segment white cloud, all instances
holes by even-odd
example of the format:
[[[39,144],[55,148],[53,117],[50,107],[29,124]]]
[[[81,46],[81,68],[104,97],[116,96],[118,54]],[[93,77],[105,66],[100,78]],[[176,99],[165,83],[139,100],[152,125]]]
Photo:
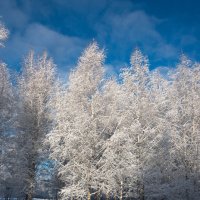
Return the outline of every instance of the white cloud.
[[[122,14],[111,13],[107,13],[102,19],[100,23],[96,23],[95,27],[98,33],[98,37],[102,40],[108,39],[113,45],[117,44],[119,47],[119,54],[127,53],[126,48],[132,45],[132,48],[135,48],[136,46],[141,47],[149,54],[153,55],[157,59],[163,59],[173,58],[177,55],[177,51],[176,47],[171,44],[167,43],[157,29],[157,25],[163,22],[163,21],[147,14],[147,13],[141,10],[137,10],[131,12],[129,11]]]
[[[54,9],[53,5],[70,12],[70,16],[72,15],[82,17],[80,21],[88,27],[79,28],[86,34],[82,37],[88,38],[92,36],[100,42],[100,45],[105,45],[109,53],[113,51],[111,58],[112,63],[119,63],[127,61],[127,57],[136,46],[144,50],[144,53],[148,55],[156,61],[174,58],[177,56],[177,47],[167,42],[157,29],[158,26],[164,21],[148,14],[142,9],[143,7],[129,0],[124,0],[123,3],[119,0],[114,1],[110,0],[104,0],[100,1],[96,0],[92,1],[88,0],[78,1],[80,0],[74,0],[69,3],[63,0],[49,0],[49,2],[37,1],[32,2],[24,0],[15,1],[11,0],[4,1],[0,1],[0,12],[5,20],[8,27],[11,27],[11,34],[5,49],[1,50],[0,57],[9,63],[19,63],[24,55],[31,49],[33,49],[40,52],[46,49],[55,60],[57,64],[62,66],[71,65],[75,63],[80,53],[86,45],[90,42],[80,38],[62,34],[41,24],[34,22],[34,20],[37,20],[36,13],[41,17],[42,16],[46,19],[50,19],[51,13]],[[69,27],[74,30],[79,30],[76,23],[69,21]],[[185,45],[188,42],[193,42],[195,41],[191,38],[186,37],[181,40]],[[66,14],[59,23],[68,23],[69,16]],[[79,22],[80,18],[75,18],[75,22]],[[78,31],[72,34],[81,35]]]
[[[19,10],[19,8],[16,1],[12,0],[7,0],[3,1],[0,1],[0,12],[1,20],[4,22],[6,22],[6,25],[10,28],[19,29],[27,25],[29,18],[25,13],[24,14],[20,8]]]
[[[21,60],[23,55],[24,57],[28,52],[31,49],[35,50],[38,54],[46,50],[53,58],[58,65],[64,68],[68,68],[68,65],[75,64],[78,56],[86,45],[87,45],[87,41],[82,40],[82,39],[61,34],[44,26],[40,24],[30,24],[23,33],[16,32],[14,35],[11,35],[9,41],[7,42],[5,50],[1,52],[1,56],[8,60],[8,62],[18,63],[17,61]]]

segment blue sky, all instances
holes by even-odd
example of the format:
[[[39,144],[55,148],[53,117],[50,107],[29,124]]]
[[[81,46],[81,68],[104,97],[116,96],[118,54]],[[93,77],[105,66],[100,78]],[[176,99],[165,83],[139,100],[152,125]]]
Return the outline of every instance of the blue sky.
[[[32,49],[39,53],[45,50],[52,56],[59,69],[66,72],[75,65],[83,49],[94,39],[106,50],[107,57],[106,62],[107,68],[112,71],[118,71],[120,68],[129,63],[130,54],[135,47],[139,47],[150,59],[151,69],[161,66],[175,66],[178,61],[179,55],[183,52],[193,59],[199,60],[200,40],[200,1],[196,0],[0,0],[0,13],[1,19],[10,31],[10,37],[6,43],[6,47],[0,50],[0,58],[7,63],[10,68],[19,70],[21,64],[24,56]]]

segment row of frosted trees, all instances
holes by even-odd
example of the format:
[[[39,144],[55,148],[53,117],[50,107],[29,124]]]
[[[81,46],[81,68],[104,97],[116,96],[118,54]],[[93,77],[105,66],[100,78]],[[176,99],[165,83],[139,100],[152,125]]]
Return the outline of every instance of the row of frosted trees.
[[[54,62],[45,55],[36,58],[32,51],[25,60],[22,71],[16,80],[16,84],[12,86],[5,64],[1,64],[0,79],[0,141],[1,145],[0,160],[0,187],[2,191],[12,190],[13,196],[30,200],[36,195],[40,173],[41,161],[49,170],[48,161],[54,166],[53,175],[45,175],[47,179],[52,179],[52,186],[50,192],[59,191],[58,198],[63,200],[72,199],[134,199],[143,200],[148,199],[163,200],[167,199],[182,200],[199,199],[200,193],[200,77],[200,64],[192,62],[186,56],[181,56],[180,61],[176,68],[170,71],[169,76],[162,77],[158,70],[149,71],[148,59],[137,49],[132,53],[130,66],[122,69],[118,77],[107,78],[104,66],[105,54],[94,41],[84,51],[78,61],[77,66],[71,71],[66,85],[57,79]]]

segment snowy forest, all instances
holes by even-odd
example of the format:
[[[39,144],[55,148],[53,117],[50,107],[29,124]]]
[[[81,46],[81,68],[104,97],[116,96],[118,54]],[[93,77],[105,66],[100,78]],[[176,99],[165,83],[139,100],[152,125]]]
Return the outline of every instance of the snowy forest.
[[[80,199],[107,199],[160,200],[198,200],[200,196],[200,63],[192,61],[186,55],[181,55],[176,68],[172,68],[167,75],[163,75],[159,70],[149,70],[149,60],[139,49],[135,49],[130,57],[130,65],[123,68],[117,76],[107,76],[105,66],[105,51],[93,40],[78,59],[76,67],[72,69],[66,81],[60,79],[54,62],[47,54],[37,55],[32,51],[28,53],[23,62],[20,72],[12,75],[4,62],[0,61],[0,194],[0,198],[9,199],[13,198],[30,200],[34,198],[71,200]],[[9,32],[2,23],[0,29],[0,44],[3,48]]]

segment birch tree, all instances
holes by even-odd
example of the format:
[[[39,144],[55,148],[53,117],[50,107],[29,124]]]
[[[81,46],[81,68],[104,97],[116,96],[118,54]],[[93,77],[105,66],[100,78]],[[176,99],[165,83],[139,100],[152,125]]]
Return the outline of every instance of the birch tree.
[[[55,77],[55,66],[52,60],[48,58],[46,53],[39,57],[35,59],[33,51],[27,57],[24,62],[24,67],[22,73],[18,79],[19,101],[20,102],[18,114],[18,145],[20,157],[22,160],[26,186],[25,191],[27,200],[31,200],[33,197],[35,186],[36,171],[39,160],[41,156],[41,149],[45,135],[49,132],[51,124],[51,120],[49,115],[50,109],[48,105],[49,100],[54,91]]]
[[[132,135],[131,134],[135,131],[134,127],[130,128],[132,121],[126,116],[128,116],[126,108],[129,104],[129,99],[124,92],[119,84],[114,80],[110,80],[105,83],[103,92],[100,100],[99,107],[101,111],[99,118],[100,123],[103,128],[102,135],[104,139],[102,155],[98,165],[101,177],[99,177],[99,181],[101,184],[101,189],[103,193],[108,197],[106,198],[113,196],[121,199],[128,196],[129,189],[133,188],[134,184],[132,180],[134,176],[136,171],[136,167],[135,163],[136,159],[135,154],[135,147]],[[103,136],[107,134],[107,137]]]
[[[138,128],[137,132],[134,132],[132,138],[133,136],[135,140],[136,150],[135,152],[137,161],[136,162],[138,171],[137,172],[137,192],[139,196],[139,199],[144,199],[144,165],[146,149],[146,139],[148,136],[148,123],[150,122],[148,119],[148,114],[143,111],[148,109],[149,104],[148,100],[149,74],[148,65],[148,61],[146,57],[142,55],[140,50],[136,49],[133,53],[131,57],[131,68],[125,69],[122,75],[124,84],[124,88],[131,100],[131,104],[129,104],[129,109],[131,109],[131,117],[133,122],[132,126],[138,125]],[[134,120],[138,122],[135,124]]]
[[[6,64],[0,61],[0,189],[0,195],[7,196],[5,195],[11,192],[7,190],[9,190],[13,189],[13,185],[9,185],[11,179],[13,174],[12,171],[13,166],[12,165],[14,160],[13,159],[13,145],[11,145],[13,142],[13,138],[10,137],[13,135],[14,123],[15,108],[14,107],[14,96],[13,87],[10,79],[10,75],[8,70]],[[8,36],[8,31],[0,22],[0,45],[3,46],[3,42]]]
[[[172,148],[171,139],[170,135],[171,131],[169,116],[171,112],[171,103],[169,98],[169,94],[170,82],[161,76],[159,70],[154,70],[154,72],[151,72],[151,80],[150,97],[152,117],[151,118],[151,126],[153,133],[149,139],[147,147],[148,147],[148,152],[147,156],[145,182],[145,193],[146,193],[145,197],[148,199],[164,199],[169,198],[170,190],[170,180],[172,167],[171,163],[170,152]],[[146,112],[150,112],[147,109]]]
[[[86,198],[90,199],[91,193],[97,190],[98,184],[96,178],[97,163],[99,159],[98,155],[101,148],[102,142],[97,124],[98,114],[96,109],[98,101],[97,103],[95,100],[99,94],[103,78],[104,72],[103,64],[105,56],[103,51],[99,49],[98,45],[94,42],[85,49],[85,50],[79,60],[76,68],[70,73],[69,80],[69,84],[67,90],[62,90],[58,95],[54,104],[55,106],[55,125],[54,129],[50,135],[49,140],[52,152],[51,157],[59,163],[59,173],[65,185],[61,192],[61,199],[78,198]]]
[[[157,123],[156,106],[155,102],[151,96],[152,85],[151,76],[149,70],[149,63],[147,58],[142,54],[140,50],[136,49],[133,53],[131,57],[131,67],[123,70],[121,75],[123,83],[122,87],[126,95],[125,99],[127,99],[129,103],[126,107],[124,113],[126,116],[127,121],[124,126],[128,131],[131,135],[134,144],[134,148],[135,160],[135,172],[134,170],[135,176],[133,175],[135,186],[135,190],[133,194],[136,194],[135,198],[143,200],[147,194],[145,194],[146,188],[145,189],[146,182],[149,177],[149,165],[152,165],[151,161],[154,149],[156,145],[157,141],[158,133],[156,129]]]
[[[9,74],[6,66],[4,63],[0,63],[0,148],[1,146],[0,155],[0,181],[1,189],[5,188],[3,192],[4,194],[6,189],[4,185],[7,185],[9,179],[11,178],[12,174],[10,170],[12,166],[10,166],[10,162],[13,157],[12,157],[10,152],[12,148],[11,149],[10,142],[10,138],[13,133],[13,130],[14,126],[13,127],[14,119],[14,98],[12,86],[10,82]]]
[[[1,136],[3,132],[5,132],[12,115],[11,111],[12,103],[13,96],[11,83],[10,80],[10,76],[5,63],[0,62],[0,110],[1,108],[0,117],[0,130]],[[8,36],[8,32],[6,28],[1,24],[0,25],[0,42],[4,41]],[[0,44],[2,44],[1,42]]]
[[[199,184],[197,180],[199,176],[199,147],[200,143],[199,138],[199,76],[199,64],[193,64],[187,57],[183,55],[177,68],[176,72],[173,76],[174,81],[171,89],[171,93],[170,97],[171,101],[171,113],[170,117],[171,129],[171,134],[173,145],[173,149],[171,153],[173,160],[174,167],[171,173],[173,178],[170,183],[175,187],[172,191],[174,198],[189,199],[198,199],[199,193]]]

